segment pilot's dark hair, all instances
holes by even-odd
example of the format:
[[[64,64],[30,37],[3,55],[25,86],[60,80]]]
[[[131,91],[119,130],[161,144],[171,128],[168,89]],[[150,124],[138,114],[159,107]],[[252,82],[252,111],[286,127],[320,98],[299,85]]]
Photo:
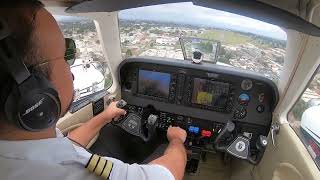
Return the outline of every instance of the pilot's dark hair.
[[[35,28],[35,18],[37,13],[44,5],[40,1],[36,0],[5,0],[1,2],[0,13],[0,17],[5,20],[9,27],[11,31],[12,42],[17,51],[17,57],[23,61],[26,65],[28,67],[34,66],[44,59],[38,49],[35,37],[33,35]],[[4,66],[0,66],[0,101],[2,101],[9,90],[7,85],[13,82],[11,78],[4,68]],[[2,118],[4,118],[3,113],[3,102],[0,102],[0,123]],[[48,69],[41,69],[41,72],[45,74],[48,78]]]
[[[6,0],[3,5],[1,5],[5,8],[1,8],[0,13],[1,18],[5,20],[9,26],[12,34],[11,34],[14,45],[17,49],[19,58],[22,59],[27,66],[31,66],[37,64],[38,55],[35,40],[33,37],[33,33],[35,28],[35,18],[38,10],[45,6],[40,1],[36,0]]]

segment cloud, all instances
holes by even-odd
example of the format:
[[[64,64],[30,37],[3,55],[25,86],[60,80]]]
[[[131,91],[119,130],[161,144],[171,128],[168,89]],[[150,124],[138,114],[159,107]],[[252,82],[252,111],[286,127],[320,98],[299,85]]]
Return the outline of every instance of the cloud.
[[[286,40],[286,34],[280,27],[257,20],[243,16],[222,11],[193,5],[192,3],[174,3],[172,4],[168,4],[152,6],[137,8],[121,11],[119,14],[120,19],[134,19],[149,20],[160,21],[189,24],[209,26],[223,28],[228,28],[241,31],[249,32],[274,38]]]

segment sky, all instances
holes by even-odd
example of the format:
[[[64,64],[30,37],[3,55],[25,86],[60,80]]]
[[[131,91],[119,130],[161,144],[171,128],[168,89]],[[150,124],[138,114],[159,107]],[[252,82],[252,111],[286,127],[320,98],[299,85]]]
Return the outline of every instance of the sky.
[[[166,22],[187,24],[194,25],[212,27],[242,31],[270,37],[283,40],[286,40],[286,33],[282,29],[277,26],[270,24],[257,20],[242,16],[218,10],[211,9],[193,5],[191,2],[189,3],[177,3],[160,5],[137,8],[120,11],[119,16],[120,19],[129,20],[148,20]]]

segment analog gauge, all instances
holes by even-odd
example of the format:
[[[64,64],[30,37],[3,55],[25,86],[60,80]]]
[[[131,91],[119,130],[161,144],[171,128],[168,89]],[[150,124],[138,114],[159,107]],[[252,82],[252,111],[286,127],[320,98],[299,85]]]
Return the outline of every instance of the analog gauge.
[[[241,89],[246,91],[250,90],[253,86],[253,82],[251,80],[247,79],[246,79],[242,81],[241,85]]]
[[[238,100],[239,104],[242,105],[248,105],[248,104],[250,100],[250,98],[248,94],[243,93],[239,95]]]
[[[263,93],[259,94],[258,99],[260,103],[263,103],[265,99],[265,95],[266,94]]]

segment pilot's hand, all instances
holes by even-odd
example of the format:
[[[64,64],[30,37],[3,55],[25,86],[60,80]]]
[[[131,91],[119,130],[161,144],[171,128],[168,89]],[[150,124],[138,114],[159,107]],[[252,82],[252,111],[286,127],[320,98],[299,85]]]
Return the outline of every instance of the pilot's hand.
[[[167,138],[169,142],[173,141],[173,140],[177,139],[183,143],[185,142],[187,134],[185,130],[180,128],[181,127],[174,127],[170,126],[167,131]]]
[[[117,100],[116,102],[111,102],[107,108],[102,112],[101,113],[100,115],[103,116],[103,117],[108,123],[112,121],[114,119],[116,119],[120,117],[121,116],[126,114],[126,111],[117,107],[116,104],[117,104]]]

